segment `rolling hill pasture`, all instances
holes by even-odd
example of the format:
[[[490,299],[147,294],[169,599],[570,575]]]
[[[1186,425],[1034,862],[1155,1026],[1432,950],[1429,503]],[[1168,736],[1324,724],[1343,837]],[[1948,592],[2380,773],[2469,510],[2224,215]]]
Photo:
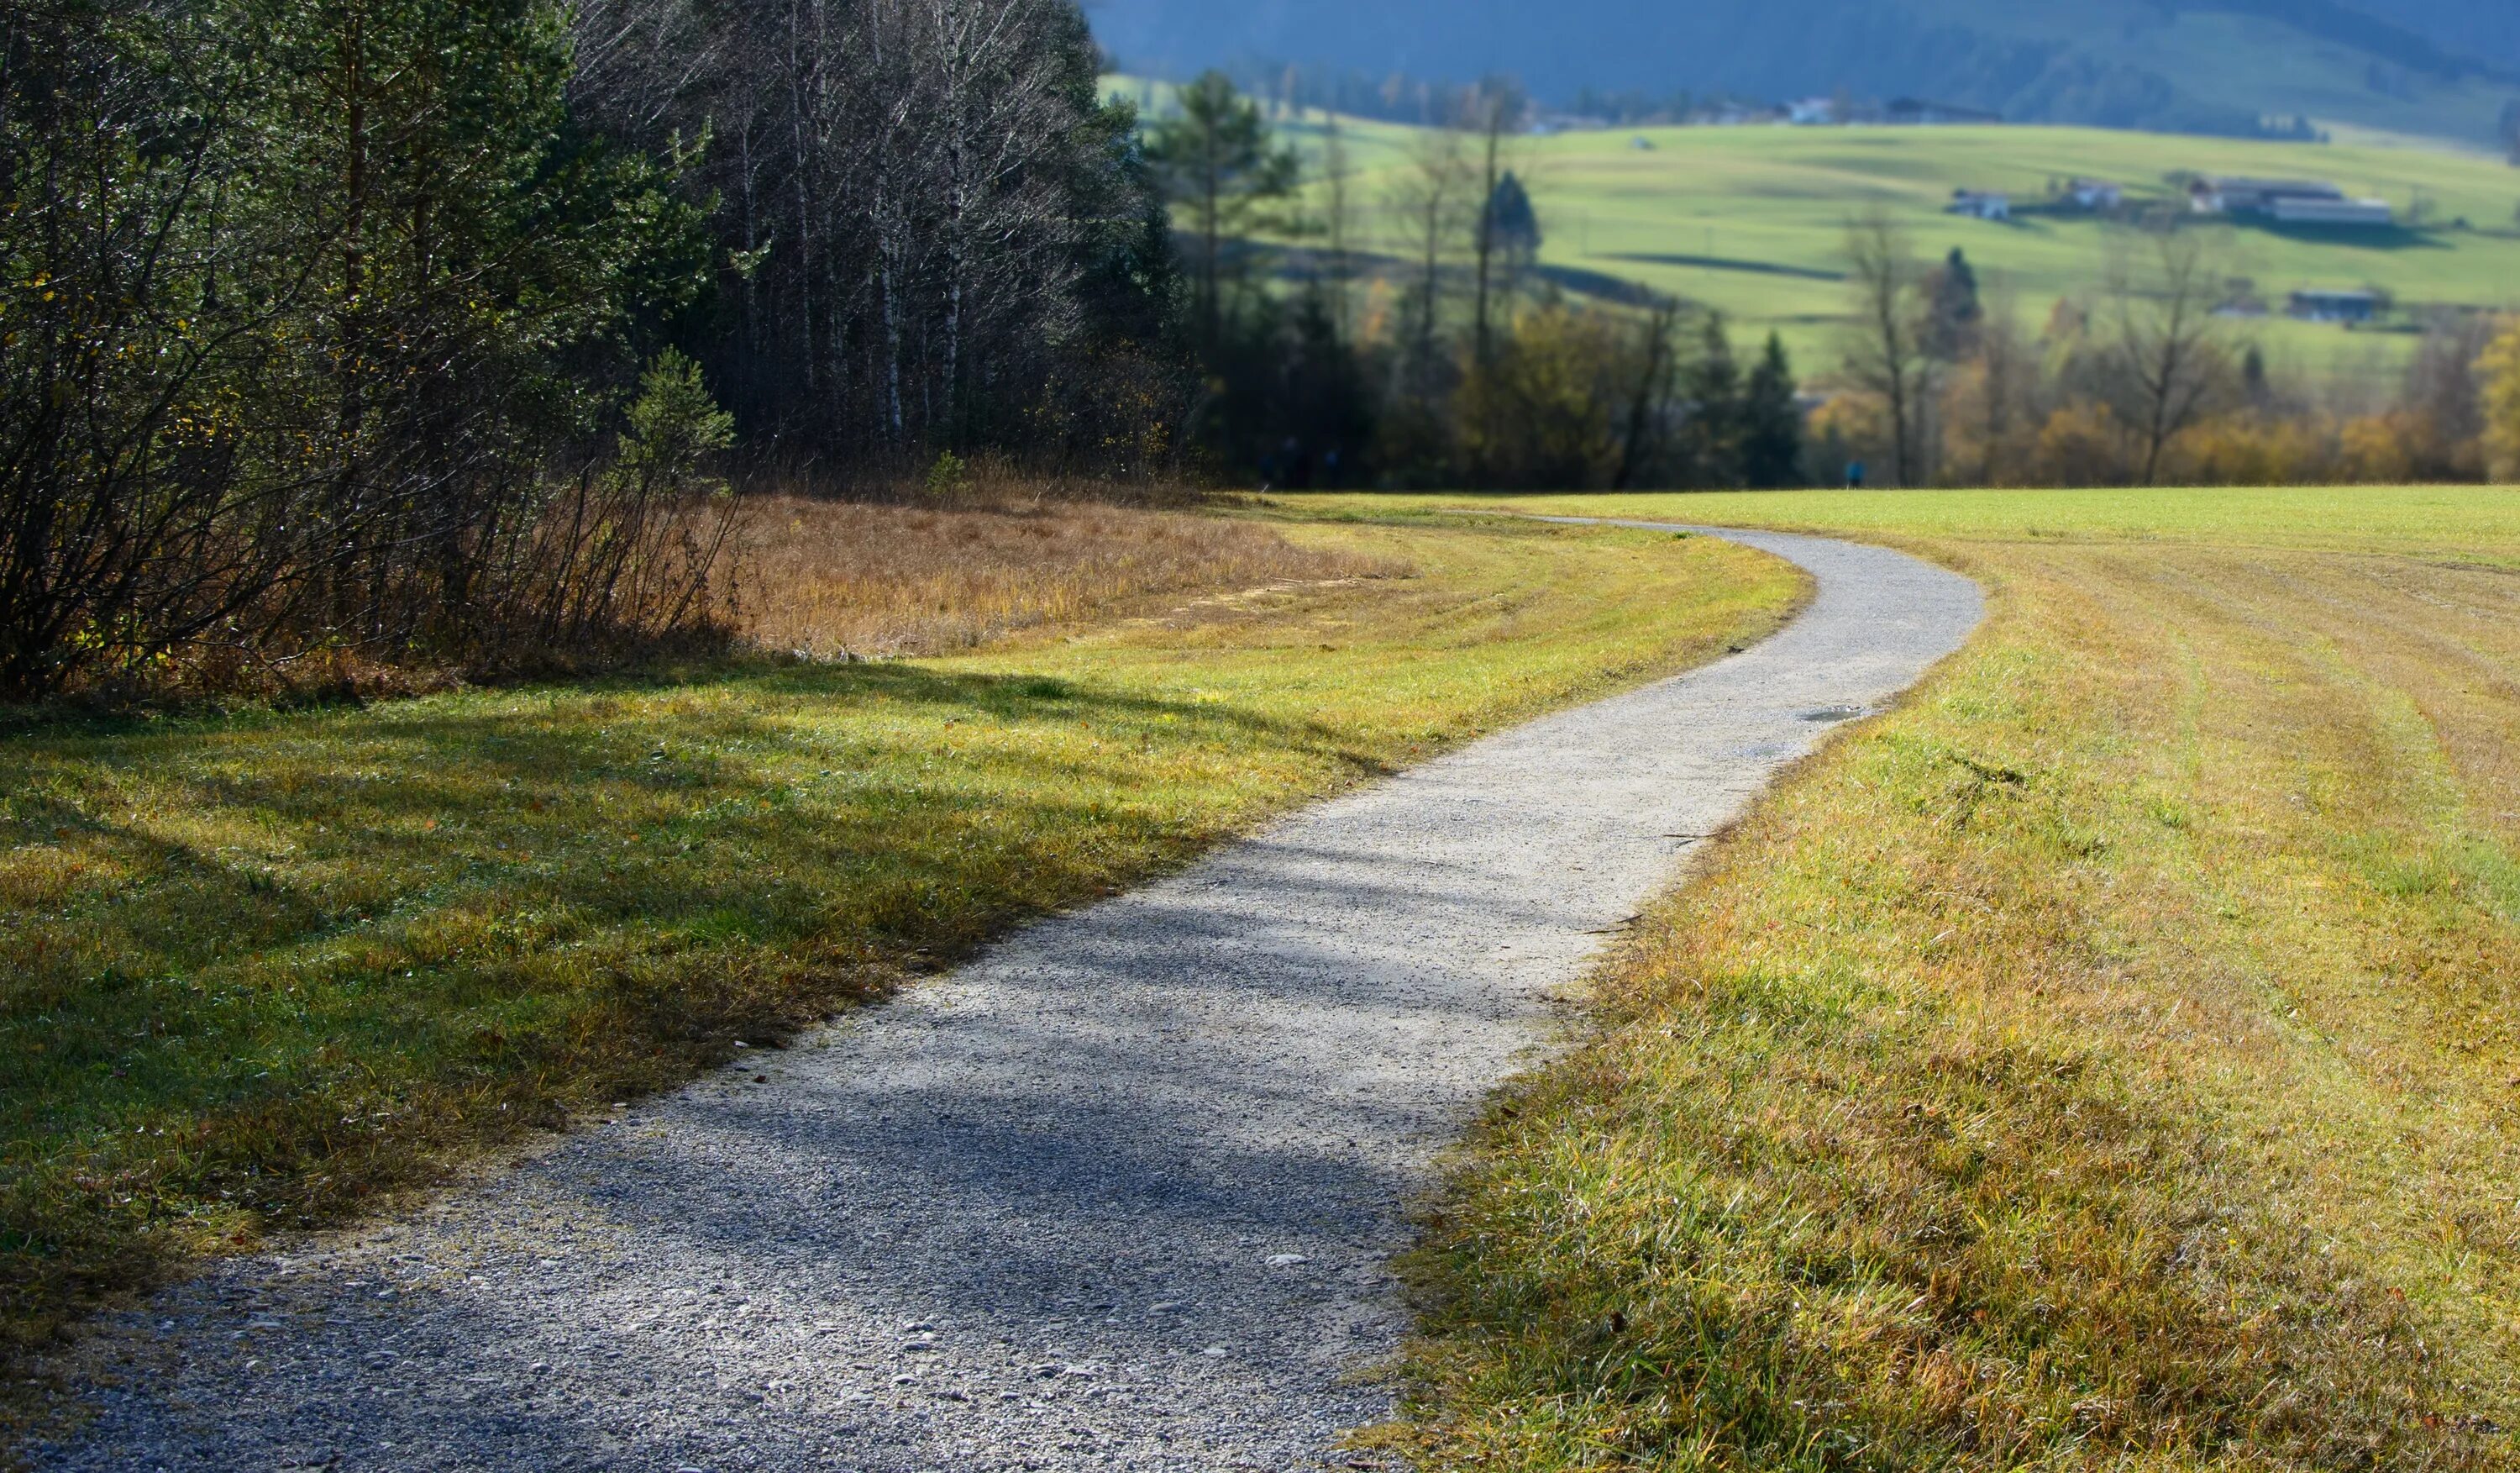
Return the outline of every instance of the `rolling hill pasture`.
[[[2274,372],[2389,389],[2417,340],[2413,331],[2358,331],[2282,316],[2291,291],[2379,288],[2394,298],[2401,328],[2434,310],[2520,308],[2520,170],[2485,155],[2376,143],[2280,143],[2045,126],[1867,128],[1749,125],[1588,130],[1511,140],[1508,161],[1526,181],[1545,231],[1539,267],[1580,293],[1600,280],[1633,283],[1725,311],[1744,343],[1778,331],[1801,369],[1818,376],[1836,362],[1835,329],[1848,310],[1842,247],[1848,218],[1877,207],[1892,213],[1925,254],[1965,251],[1992,300],[2007,297],[2027,327],[2041,328],[2059,299],[2097,298],[2110,265],[2109,227],[2090,214],[2047,207],[2051,191],[2080,176],[2121,184],[2131,205],[2186,206],[2178,174],[2310,178],[2393,205],[2403,227],[2386,231],[2294,230],[2241,223],[2228,230],[2223,268],[2274,313],[2231,323],[2234,334],[2261,344]],[[1394,225],[1374,215],[1405,177],[1418,129],[1365,120],[1341,119],[1370,250],[1393,252]],[[1280,125],[1308,161],[1304,214],[1322,213],[1322,117],[1312,115]],[[1944,212],[1958,189],[2008,193],[2016,210],[2009,222],[1962,218]]]

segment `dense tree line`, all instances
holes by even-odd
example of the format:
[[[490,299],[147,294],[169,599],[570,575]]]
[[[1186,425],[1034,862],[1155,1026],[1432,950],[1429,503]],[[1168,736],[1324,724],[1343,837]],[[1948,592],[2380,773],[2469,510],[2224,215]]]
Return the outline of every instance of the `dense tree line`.
[[[667,163],[613,150],[575,124],[562,103],[571,47],[561,13],[520,0],[445,4],[390,0],[206,0],[194,4],[36,0],[0,11],[0,695],[35,695],[100,669],[141,674],[183,651],[244,661],[319,649],[476,651],[485,639],[589,638],[655,612],[633,608],[658,559],[698,558],[680,514],[612,466],[568,454],[592,435],[605,389],[631,390],[639,326],[693,299],[708,248],[695,211],[675,196]],[[586,522],[575,537],[551,536],[542,509],[567,499]]]
[[[804,0],[742,6],[658,0],[5,0],[0,28],[0,699],[80,684],[354,660],[487,662],[706,625],[721,591],[706,585],[720,528],[700,463],[727,444],[841,480],[982,448],[1126,474],[1166,456],[1188,388],[1172,350],[1169,230],[1125,110],[1102,107],[1085,24],[1068,0]]]
[[[693,334],[701,359],[755,444],[841,475],[897,471],[944,451],[1006,450],[1105,473],[1164,458],[1163,437],[1187,389],[1173,361],[1174,271],[1166,213],[1139,151],[1133,111],[1100,101],[1096,49],[1071,0],[778,0],[733,7],[708,0],[589,0],[578,9],[580,66],[571,93],[582,116],[653,157],[694,152],[690,171],[723,250],[713,303]]]
[[[1717,312],[1641,294],[1614,305],[1573,301],[1537,270],[1544,221],[1511,158],[1528,107],[1510,84],[1491,81],[1454,97],[1440,126],[1421,131],[1407,165],[1364,199],[1335,121],[1328,126],[1308,190],[1298,196],[1293,158],[1275,141],[1267,105],[1212,72],[1182,88],[1177,103],[1146,128],[1157,178],[1180,205],[1206,392],[1189,430],[1219,470],[1280,485],[1455,486],[1538,489],[1803,484],[1805,472],[1797,384],[1780,343],[1771,341],[1745,370]]]

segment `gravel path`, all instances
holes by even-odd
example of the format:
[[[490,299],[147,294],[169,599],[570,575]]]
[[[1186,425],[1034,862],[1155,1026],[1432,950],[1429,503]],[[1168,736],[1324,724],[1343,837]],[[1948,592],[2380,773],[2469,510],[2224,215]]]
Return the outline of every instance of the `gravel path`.
[[[1338,1434],[1390,1415],[1389,1389],[1371,1378],[1406,1328],[1386,1265],[1444,1142],[1549,1036],[1551,997],[1660,886],[1685,849],[1736,814],[1774,771],[1845,718],[1890,700],[1972,630],[1982,604],[1968,581],[1896,553],[1823,540],[1726,531],[1816,574],[1818,602],[1778,637],[1699,671],[1525,726],[1285,820],[1146,891],[1030,928],[953,976],[555,1143],[493,1182],[453,1192],[412,1220],[279,1256],[235,1261],[103,1328],[92,1420],[73,1443],[31,1450],[48,1469],[899,1470],[1308,1468],[1348,1464]]]

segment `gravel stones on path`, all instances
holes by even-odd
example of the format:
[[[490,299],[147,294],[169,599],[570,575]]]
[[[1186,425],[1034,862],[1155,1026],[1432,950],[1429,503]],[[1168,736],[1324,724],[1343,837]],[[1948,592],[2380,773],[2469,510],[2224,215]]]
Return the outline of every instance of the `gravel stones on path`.
[[[1719,532],[1797,561],[1818,577],[1817,602],[1776,638],[1708,667],[1508,732],[1282,821],[1145,891],[1030,928],[950,977],[548,1146],[495,1181],[452,1192],[406,1221],[224,1265],[103,1328],[84,1363],[117,1368],[85,1388],[94,1415],[70,1443],[28,1450],[40,1469],[789,1470],[1279,1470],[1349,1465],[1339,1435],[1391,1414],[1386,1365],[1407,1326],[1387,1266],[1439,1156],[1489,1091],[1546,1044],[1552,997],[1674,872],[1675,859],[1846,716],[1878,708],[1962,641],[1983,612],[1973,584],[1903,555],[1822,539]]]

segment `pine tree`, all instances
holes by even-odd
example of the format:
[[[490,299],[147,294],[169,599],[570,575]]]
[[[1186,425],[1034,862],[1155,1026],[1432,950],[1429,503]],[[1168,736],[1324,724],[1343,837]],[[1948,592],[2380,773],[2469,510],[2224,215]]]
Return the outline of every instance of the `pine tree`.
[[[1696,349],[1685,362],[1680,373],[1680,396],[1686,409],[1680,442],[1689,483],[1700,486],[1731,486],[1742,483],[1743,417],[1744,403],[1742,378],[1721,313],[1707,313],[1702,323]]]
[[[1781,338],[1772,332],[1761,358],[1748,379],[1741,405],[1741,465],[1744,483],[1752,488],[1768,489],[1802,485],[1803,418],[1797,398],[1797,386]]]
[[[1528,192],[1515,173],[1508,169],[1491,196],[1488,207],[1488,228],[1498,250],[1506,253],[1510,261],[1526,262],[1537,254],[1543,241],[1541,226]]]
[[[1195,256],[1194,295],[1203,346],[1213,353],[1223,337],[1224,252],[1230,240],[1252,224],[1265,204],[1291,194],[1299,173],[1293,152],[1278,147],[1259,106],[1239,92],[1223,72],[1211,70],[1180,90],[1180,115],[1160,121],[1148,131],[1145,156],[1169,196],[1189,207]]]
[[[1978,279],[1962,250],[1954,247],[1945,262],[1929,275],[1926,285],[1928,317],[1924,345],[1929,355],[1949,363],[1965,357],[1974,345],[1983,315]]]
[[[710,253],[698,210],[673,199],[662,172],[572,125],[566,93],[574,63],[567,8],[554,0],[224,0],[239,23],[271,37],[274,75],[267,121],[288,142],[274,167],[253,183],[259,207],[303,224],[312,254],[299,266],[318,287],[300,336],[334,407],[326,447],[333,486],[323,512],[338,545],[320,595],[322,617],[343,635],[375,641],[435,640],[467,623],[485,530],[518,526],[539,456],[593,428],[589,369],[619,350],[636,315],[673,312],[705,285]]]

